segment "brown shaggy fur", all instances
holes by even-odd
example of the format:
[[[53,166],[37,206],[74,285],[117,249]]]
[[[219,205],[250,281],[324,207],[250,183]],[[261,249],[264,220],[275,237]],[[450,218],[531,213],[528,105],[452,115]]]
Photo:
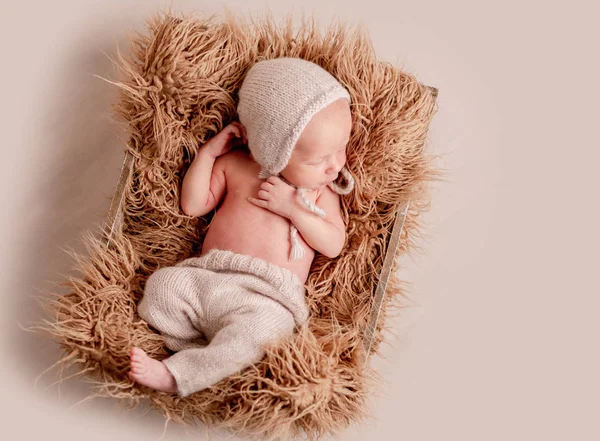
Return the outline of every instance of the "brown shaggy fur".
[[[158,15],[148,20],[149,34],[135,37],[129,60],[119,54],[117,63],[124,78],[109,82],[121,88],[116,110],[125,119],[130,139],[125,149],[134,156],[133,172],[125,188],[122,231],[118,231],[109,245],[89,233],[84,234],[87,254],[71,253],[81,275],[58,285],[68,287],[69,293],[49,295],[46,304],[48,316],[37,328],[57,339],[66,355],[57,365],[71,367],[95,380],[96,395],[120,398],[125,404],[135,406],[145,397],[170,420],[180,423],[218,425],[237,433],[264,439],[286,438],[300,433],[311,439],[338,432],[367,416],[365,399],[377,384],[377,376],[366,362],[362,336],[364,332],[396,213],[408,199],[410,206],[396,257],[415,247],[420,228],[419,215],[429,207],[427,184],[442,175],[432,164],[436,156],[425,153],[427,129],[436,110],[436,90],[420,84],[415,77],[379,60],[364,30],[351,31],[343,24],[332,25],[323,35],[313,19],[305,20],[295,34],[290,16],[279,28],[269,14],[263,21],[248,23],[228,12],[220,23],[212,17]],[[311,317],[308,325],[278,346],[268,348],[267,356],[260,362],[206,390],[183,399],[137,385],[127,378],[130,348],[135,344],[159,360],[169,355],[160,336],[136,315],[136,304],[142,297],[146,278],[159,267],[171,265],[199,251],[213,212],[202,219],[184,215],[179,208],[179,191],[183,175],[200,146],[236,117],[236,93],[248,69],[258,60],[285,56],[300,57],[320,64],[342,82],[352,95],[353,129],[346,162],[356,179],[355,191],[342,198],[343,217],[347,227],[347,245],[339,257],[331,259],[317,253],[306,285]],[[393,267],[371,353],[377,353],[387,315],[405,293]]]

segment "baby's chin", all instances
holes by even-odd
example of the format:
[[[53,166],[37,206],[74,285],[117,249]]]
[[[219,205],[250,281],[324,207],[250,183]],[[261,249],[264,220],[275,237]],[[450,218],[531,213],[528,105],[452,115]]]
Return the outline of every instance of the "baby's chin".
[[[328,185],[327,183],[299,183],[290,181],[294,185],[299,188],[303,188],[310,191],[320,190],[321,189]]]
[[[318,183],[320,184],[316,184],[308,187],[306,187],[312,190],[320,190],[324,188],[329,184],[327,183]]]
[[[291,180],[289,181],[294,185],[299,188],[303,188],[310,191],[313,191],[322,189],[329,185],[329,182],[299,182],[297,181],[295,182]]]

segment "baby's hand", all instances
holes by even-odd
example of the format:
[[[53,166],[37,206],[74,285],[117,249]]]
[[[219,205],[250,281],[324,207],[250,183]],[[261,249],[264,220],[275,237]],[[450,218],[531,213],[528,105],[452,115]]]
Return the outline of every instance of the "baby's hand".
[[[269,210],[279,215],[289,219],[292,214],[296,204],[295,197],[295,189],[284,182],[279,178],[275,176],[271,176],[266,181],[261,184],[258,194],[259,199],[250,197],[248,199],[252,204]]]
[[[247,137],[245,127],[239,122],[233,121],[205,144],[205,149],[212,157],[216,158],[228,152],[234,147],[238,145],[247,143]]]

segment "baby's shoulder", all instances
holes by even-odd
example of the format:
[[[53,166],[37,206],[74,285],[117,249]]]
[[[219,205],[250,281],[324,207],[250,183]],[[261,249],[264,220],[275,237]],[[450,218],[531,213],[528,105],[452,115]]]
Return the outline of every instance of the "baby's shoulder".
[[[339,194],[330,189],[329,186],[324,186],[317,191],[317,195],[316,197],[317,201],[325,199],[329,202],[338,202],[339,204],[340,198]]]
[[[236,147],[228,152],[223,156],[226,156],[228,165],[235,166],[247,165],[251,160],[248,150],[240,147]]]
[[[327,217],[331,220],[331,218],[341,219],[340,195],[338,194],[327,186],[321,188],[317,196],[316,204],[323,209],[327,213]]]
[[[321,190],[317,197],[316,202],[318,206],[322,208],[325,212],[328,220],[329,220],[340,226],[341,228],[345,228],[342,218],[341,207],[341,200],[340,195],[333,191],[328,186],[324,186]]]
[[[222,163],[226,177],[229,179],[237,177],[243,174],[247,174],[252,165],[252,160],[247,149],[236,147],[220,157],[216,160],[223,158]]]

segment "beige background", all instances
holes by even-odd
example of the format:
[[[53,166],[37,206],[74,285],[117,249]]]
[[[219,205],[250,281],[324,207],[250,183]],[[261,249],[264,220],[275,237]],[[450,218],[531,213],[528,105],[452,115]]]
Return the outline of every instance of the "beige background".
[[[347,431],[340,440],[600,440],[599,292],[598,137],[598,14],[591,2],[475,1],[301,1],[294,5],[268,2],[274,12],[315,13],[326,24],[334,15],[354,23],[364,21],[380,57],[416,74],[423,83],[438,87],[440,108],[431,128],[430,149],[445,156],[441,163],[450,173],[448,184],[435,184],[432,210],[426,215],[428,237],[421,244],[425,253],[404,259],[403,277],[412,283],[411,294],[417,305],[390,323],[393,332],[384,348],[386,359],[373,359],[386,384],[371,398],[372,419]],[[75,406],[90,390],[82,380],[71,380],[57,390],[54,373],[43,376],[34,389],[34,379],[58,358],[58,346],[19,329],[39,314],[30,296],[70,270],[70,260],[60,247],[81,248],[80,233],[100,225],[107,211],[123,157],[118,126],[110,120],[115,89],[91,75],[111,76],[112,68],[103,52],[113,55],[117,44],[126,49],[127,32],[144,29],[145,17],[167,4],[163,1],[133,0],[77,1],[3,3],[2,48],[2,185],[5,201],[0,219],[2,284],[0,373],[3,384],[0,402],[3,439],[34,440],[155,440],[163,432],[163,420],[155,412],[122,411],[112,400],[97,399]],[[220,11],[218,2],[175,1],[175,10]],[[186,434],[184,429],[169,424],[164,440],[204,439],[204,433]],[[230,8],[257,13],[267,2],[227,1]]]

